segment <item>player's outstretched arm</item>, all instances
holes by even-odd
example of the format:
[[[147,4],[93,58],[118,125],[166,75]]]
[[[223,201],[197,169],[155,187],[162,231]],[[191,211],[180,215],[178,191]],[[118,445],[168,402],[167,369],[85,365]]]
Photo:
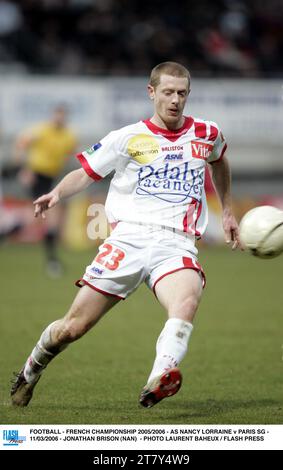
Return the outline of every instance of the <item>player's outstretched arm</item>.
[[[223,223],[223,227],[225,234],[225,239],[227,243],[232,243],[232,249],[236,249],[237,247],[241,246],[240,242],[239,229],[238,224],[234,216],[232,208],[231,187],[231,179],[230,168],[228,160],[225,155],[219,162],[217,161],[211,165],[212,167],[212,175],[214,184],[222,206],[223,215],[222,216]]]
[[[50,193],[41,196],[33,202],[35,207],[34,212],[35,217],[42,215],[43,218],[45,218],[45,212],[55,206],[61,199],[69,197],[81,191],[89,186],[93,181],[85,172],[82,168],[81,169],[75,170],[66,175]]]

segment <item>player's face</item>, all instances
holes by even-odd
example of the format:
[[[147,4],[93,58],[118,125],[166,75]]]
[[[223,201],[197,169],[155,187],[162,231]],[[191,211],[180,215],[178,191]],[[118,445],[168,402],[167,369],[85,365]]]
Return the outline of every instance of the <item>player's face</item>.
[[[56,127],[64,127],[66,123],[67,117],[67,115],[65,109],[61,108],[59,108],[55,110],[53,114],[53,121]]]
[[[155,111],[155,115],[159,121],[160,120],[170,129],[176,129],[182,126],[183,122],[183,111],[189,92],[189,86],[187,78],[183,77],[176,77],[163,74],[160,78],[160,83],[154,88],[149,85],[148,88],[150,98],[154,100]]]

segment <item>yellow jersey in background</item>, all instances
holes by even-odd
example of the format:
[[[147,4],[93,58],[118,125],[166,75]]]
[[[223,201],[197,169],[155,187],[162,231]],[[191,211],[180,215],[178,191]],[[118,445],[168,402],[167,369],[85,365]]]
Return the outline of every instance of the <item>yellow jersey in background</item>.
[[[48,122],[49,123],[43,123],[31,129],[31,135],[34,139],[32,142],[28,151],[27,166],[33,171],[52,178],[56,177],[62,170],[65,164],[67,158],[75,149],[77,142],[76,137],[72,130],[66,127],[57,127]]]

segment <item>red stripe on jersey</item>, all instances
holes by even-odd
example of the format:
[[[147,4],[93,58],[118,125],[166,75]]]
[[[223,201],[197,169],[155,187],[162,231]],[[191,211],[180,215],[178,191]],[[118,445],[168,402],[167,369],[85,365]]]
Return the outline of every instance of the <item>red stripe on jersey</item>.
[[[211,164],[218,163],[223,159],[225,152],[227,148],[227,144],[225,144],[223,148],[220,156],[217,160],[210,162]]]
[[[83,155],[81,152],[80,154],[76,155],[86,173],[93,179],[97,181],[101,180],[102,178],[103,177],[99,175],[93,171],[89,164],[87,160]]]
[[[185,119],[184,123],[182,127],[176,130],[171,130],[159,127],[154,124],[150,119],[146,120],[143,121],[150,131],[157,135],[161,135],[167,139],[173,142],[177,140],[189,130],[192,126],[195,120],[191,117],[185,117]]]
[[[222,159],[224,155],[227,148],[227,144],[225,144],[223,148],[220,156],[218,161]]]
[[[210,134],[208,140],[210,140],[215,141],[217,137],[219,132],[217,128],[215,126],[211,125],[210,128]]]
[[[207,127],[205,123],[197,122],[195,122],[195,134],[197,138],[205,139],[207,135]]]
[[[183,231],[190,234],[195,235],[195,222],[194,217],[196,209],[196,206],[198,202],[197,200],[193,200],[188,206],[187,210],[183,219]]]
[[[202,206],[202,201],[200,201],[198,206],[197,215],[195,223],[195,234],[197,237],[201,237],[201,234],[200,233],[197,229],[197,224],[201,214]]]

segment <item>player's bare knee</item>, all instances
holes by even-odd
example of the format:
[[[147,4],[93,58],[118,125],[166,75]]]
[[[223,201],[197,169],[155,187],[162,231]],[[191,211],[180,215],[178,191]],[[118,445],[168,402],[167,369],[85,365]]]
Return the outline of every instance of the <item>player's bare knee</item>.
[[[183,299],[177,303],[170,309],[169,316],[176,316],[186,321],[187,321],[191,322],[196,314],[199,303],[199,299],[198,296],[192,295]]]
[[[196,313],[199,303],[199,301],[197,297],[193,297],[193,296],[184,300],[183,304],[181,306],[184,313],[184,314],[189,316]]]

